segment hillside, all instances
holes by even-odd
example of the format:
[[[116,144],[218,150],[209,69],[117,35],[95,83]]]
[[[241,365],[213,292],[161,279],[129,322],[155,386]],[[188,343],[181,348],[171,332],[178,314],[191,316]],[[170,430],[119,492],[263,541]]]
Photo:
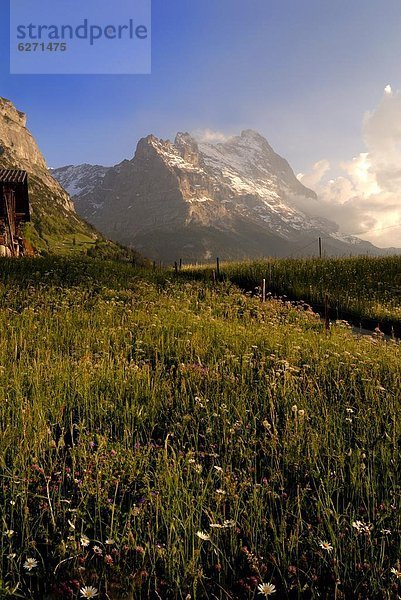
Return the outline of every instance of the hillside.
[[[174,142],[161,140],[152,135],[139,141],[134,158],[110,168],[89,165],[71,166],[53,170],[52,174],[71,194],[78,213],[110,238],[127,245],[132,245],[150,257],[170,262],[179,258],[191,261],[209,260],[218,255],[228,259],[239,259],[269,255],[284,256],[315,252],[318,237],[325,236],[325,253],[330,254],[381,254],[380,250],[356,237],[340,235],[336,224],[315,216],[318,199],[315,193],[300,183],[287,161],[277,154],[262,136],[250,129],[220,144],[199,144],[188,133],[179,133]]]
[[[34,138],[26,126],[26,115],[17,109],[11,101],[0,97],[0,168],[17,168],[26,170],[29,175],[29,186],[32,222],[25,227],[25,235],[38,252],[69,254],[67,253],[85,252],[89,249],[93,249],[95,245],[112,248],[94,228],[77,215],[72,201],[68,194],[50,174],[43,156]]]

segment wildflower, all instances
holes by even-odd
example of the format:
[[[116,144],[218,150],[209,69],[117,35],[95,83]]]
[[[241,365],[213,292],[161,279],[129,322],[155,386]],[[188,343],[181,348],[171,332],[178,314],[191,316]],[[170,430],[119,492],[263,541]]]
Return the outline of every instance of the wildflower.
[[[96,555],[101,556],[103,552],[101,548],[99,546],[95,545],[93,548],[93,551]]]
[[[302,418],[305,416],[305,410],[301,409],[298,411],[298,415],[301,419]]]
[[[82,535],[80,539],[81,544],[84,548],[85,547],[89,546],[90,542],[90,540],[86,535]]]
[[[14,530],[13,530],[9,529],[11,530],[6,530],[3,534],[9,538],[11,538],[14,534],[15,533]]]
[[[381,532],[383,535],[391,535],[391,533],[392,533],[390,529],[382,529]]]
[[[210,523],[210,528],[220,529],[224,528],[222,527],[224,526],[218,523]]]
[[[80,593],[83,598],[93,598],[97,596],[98,596],[98,589],[92,586],[84,586],[80,589]]]
[[[111,555],[110,554],[106,554],[108,555],[105,555],[105,563],[109,565],[113,564],[113,559]]]
[[[30,572],[30,571],[38,566],[38,562],[36,559],[32,558],[27,558],[23,565],[26,570]]]
[[[12,554],[8,554],[7,557],[8,559],[12,560],[16,557],[16,553],[10,553]]]
[[[293,413],[297,413],[298,412],[298,408],[297,405],[293,405],[291,410],[292,410]]]
[[[373,525],[369,523],[370,524],[366,524],[361,521],[357,520],[357,521],[352,522],[352,527],[356,529],[357,533],[365,533],[366,535],[370,535],[372,528],[373,530]]]
[[[113,545],[115,544],[115,540],[111,538],[107,538],[105,542],[107,546],[108,545]]]
[[[276,588],[273,584],[269,583],[261,583],[258,587],[259,594],[263,594],[266,598],[271,595],[275,593],[276,593]]]
[[[222,467],[215,465],[214,464],[214,469],[219,472],[222,472],[223,471]]]
[[[399,571],[399,570],[395,568],[391,568],[391,572],[397,579],[401,579],[401,571]]]
[[[227,528],[234,527],[236,524],[237,523],[233,520],[225,520],[223,524],[223,527]]]
[[[320,540],[319,545],[322,549],[330,553],[333,550],[333,546],[329,543],[326,541],[324,541]]]
[[[225,491],[221,489],[217,489],[216,492],[217,494],[222,495],[226,495],[226,492]]]
[[[198,531],[196,534],[198,538],[202,539],[200,540],[208,541],[210,540],[210,536],[206,533],[202,531]]]

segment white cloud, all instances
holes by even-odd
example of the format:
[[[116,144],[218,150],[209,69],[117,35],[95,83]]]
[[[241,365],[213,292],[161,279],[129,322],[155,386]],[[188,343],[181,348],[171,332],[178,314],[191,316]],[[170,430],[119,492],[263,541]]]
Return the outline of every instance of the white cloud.
[[[192,132],[193,137],[200,143],[215,143],[224,142],[228,140],[230,136],[228,136],[222,132],[209,129],[199,129]]]
[[[297,175],[298,178],[305,186],[313,189],[315,187],[319,184],[324,176],[330,169],[330,164],[328,160],[321,160],[314,164],[310,173],[306,174],[301,173]]]
[[[385,89],[381,102],[376,109],[365,114],[363,121],[363,140],[366,150],[350,160],[334,165],[336,169],[340,168],[343,175],[330,178],[331,165],[325,160],[318,161],[307,174],[297,176],[303,183],[317,192],[319,197],[319,215],[336,221],[339,225],[342,233],[360,233],[360,237],[367,239],[380,246],[401,246],[401,91],[394,92],[389,84]]]

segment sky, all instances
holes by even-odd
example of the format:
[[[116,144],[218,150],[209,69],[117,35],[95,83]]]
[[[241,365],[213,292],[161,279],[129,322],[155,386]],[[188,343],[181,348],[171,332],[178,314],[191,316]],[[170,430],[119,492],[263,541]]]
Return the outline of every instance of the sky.
[[[152,71],[150,75],[60,76],[9,75],[9,0],[0,0],[0,95],[12,100],[17,107],[28,114],[28,125],[51,167],[87,162],[110,165],[132,157],[139,139],[151,133],[163,138],[174,138],[177,131],[208,132],[229,136],[251,127],[266,136],[273,148],[287,159],[301,180],[319,193],[323,215],[338,221],[343,232],[363,232],[361,236],[383,246],[401,245],[401,219],[401,204],[398,189],[401,177],[396,164],[401,164],[401,25],[401,3],[397,0],[202,0],[152,0]]]

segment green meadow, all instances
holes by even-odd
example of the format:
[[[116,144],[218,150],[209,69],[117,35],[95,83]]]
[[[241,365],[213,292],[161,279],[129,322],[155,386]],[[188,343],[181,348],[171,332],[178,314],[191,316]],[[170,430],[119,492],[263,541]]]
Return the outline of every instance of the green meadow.
[[[397,599],[401,594],[401,350],[399,342],[376,335],[359,337],[342,321],[326,331],[321,319],[306,306],[245,293],[270,276],[268,288],[310,301],[327,291],[343,305],[375,318],[387,313],[398,318],[399,308],[395,290],[390,298],[389,285],[398,288],[400,259],[354,259],[339,261],[288,261],[222,266],[222,281],[213,282],[209,272],[148,270],[121,263],[74,258],[43,258],[0,261],[0,482],[1,554],[0,597],[37,599],[122,598],[247,600],[266,597],[281,599]]]

